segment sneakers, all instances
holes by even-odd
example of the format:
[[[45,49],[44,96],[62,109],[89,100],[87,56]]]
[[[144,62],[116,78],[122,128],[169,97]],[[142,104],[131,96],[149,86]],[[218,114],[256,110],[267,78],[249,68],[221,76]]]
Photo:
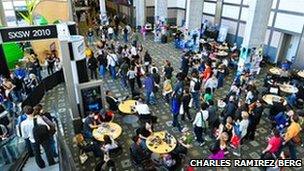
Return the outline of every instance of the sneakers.
[[[233,153],[234,155],[240,157],[242,155],[240,153],[234,152]]]
[[[201,147],[206,143],[204,142],[203,142],[198,145]]]

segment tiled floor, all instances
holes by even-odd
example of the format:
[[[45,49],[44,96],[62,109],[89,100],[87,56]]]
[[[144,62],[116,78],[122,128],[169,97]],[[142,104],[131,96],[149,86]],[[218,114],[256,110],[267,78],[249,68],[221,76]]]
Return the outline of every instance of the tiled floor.
[[[48,111],[53,111],[58,110],[63,126],[63,130],[65,134],[65,139],[72,151],[77,167],[81,170],[92,170],[96,164],[100,159],[94,157],[90,154],[90,159],[81,165],[78,158],[78,153],[77,146],[72,141],[74,135],[72,125],[72,121],[68,111],[68,107],[65,86],[62,84],[47,93],[42,102],[46,107]],[[153,62],[155,62],[157,67],[161,67],[166,59],[170,60],[172,62],[176,72],[178,71],[180,60],[181,52],[174,48],[173,44],[170,43],[166,44],[157,44],[153,42],[151,38],[142,44],[144,47],[148,49],[153,58]],[[123,132],[118,140],[123,147],[124,153],[115,159],[115,163],[119,171],[124,170],[135,170],[131,165],[129,157],[129,149],[131,142],[131,138],[134,134],[134,131],[139,125],[138,121],[132,124],[128,124],[123,121],[123,116],[116,115],[115,122],[119,123],[122,126]],[[259,155],[266,145],[266,139],[270,132],[269,125],[263,117],[257,131],[255,140],[251,142],[246,142],[242,147],[242,159],[254,159],[259,158]],[[177,138],[178,138],[182,135],[176,129],[172,128],[171,123],[172,118],[169,107],[164,101],[160,95],[157,95],[158,102],[157,105],[151,107],[153,114],[159,118],[159,122],[155,126],[155,130],[167,130]],[[118,97],[123,97],[129,94],[129,91],[127,91],[120,86],[119,80],[112,80],[109,76],[104,81],[103,85],[104,90],[109,89]],[[196,159],[205,158],[210,154],[209,149],[210,142],[200,148],[195,142],[194,147],[189,150],[188,158],[192,158]],[[229,76],[225,80],[225,86],[221,89],[216,91],[215,96],[216,99],[225,97],[232,82],[234,73],[231,71]],[[262,88],[262,79],[265,75],[265,68],[257,79],[257,84],[259,88]],[[192,124],[188,121],[186,121],[181,124],[187,127],[192,131]],[[304,154],[303,148],[298,148],[299,156]],[[232,155],[228,155],[227,158],[235,159],[236,157]],[[245,169],[236,169],[239,170],[249,170],[249,167]],[[226,168],[222,170],[231,170],[231,168]],[[257,170],[257,168],[251,168],[250,170]],[[296,170],[301,170],[301,168],[297,168]],[[199,170],[207,170],[205,169],[196,169]],[[194,115],[193,111],[191,115]]]

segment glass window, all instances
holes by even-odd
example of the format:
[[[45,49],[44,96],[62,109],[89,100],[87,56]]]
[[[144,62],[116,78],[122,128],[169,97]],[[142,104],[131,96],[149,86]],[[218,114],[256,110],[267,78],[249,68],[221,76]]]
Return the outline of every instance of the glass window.
[[[279,7],[279,9],[284,10],[292,11],[296,12],[300,12],[303,13],[304,1],[302,0],[280,0]]]
[[[223,5],[223,9],[222,16],[225,17],[236,19],[238,19],[240,7],[238,6],[227,5]]]
[[[241,20],[244,21],[248,20],[249,10],[248,8],[242,8]]]
[[[216,4],[214,3],[209,3],[205,2],[203,7],[203,11],[204,13],[213,14],[214,16],[216,9]]]
[[[14,9],[13,5],[11,1],[7,1],[9,2],[3,2],[3,6],[4,10],[10,10]]]
[[[224,3],[230,3],[237,4],[241,4],[241,0],[224,0]]]

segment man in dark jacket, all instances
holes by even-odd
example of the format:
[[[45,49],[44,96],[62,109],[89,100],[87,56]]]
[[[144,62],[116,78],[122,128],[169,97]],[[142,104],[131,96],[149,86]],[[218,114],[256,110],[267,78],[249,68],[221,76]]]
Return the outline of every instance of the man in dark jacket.
[[[230,96],[229,99],[229,100],[226,106],[225,107],[224,111],[223,112],[224,121],[226,121],[227,117],[230,116],[233,118],[235,118],[234,116],[237,109],[237,106],[234,101],[234,96]]]
[[[91,75],[91,79],[98,79],[97,74],[98,63],[97,59],[93,56],[91,56],[88,61],[88,67],[90,70]]]

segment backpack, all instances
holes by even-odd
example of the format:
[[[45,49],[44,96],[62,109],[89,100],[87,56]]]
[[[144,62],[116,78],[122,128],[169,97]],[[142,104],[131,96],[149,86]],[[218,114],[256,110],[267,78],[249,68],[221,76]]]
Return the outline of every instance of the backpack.
[[[201,82],[202,81],[199,80],[195,81],[194,89],[195,91],[199,91],[201,87]]]
[[[34,118],[34,120],[33,135],[36,142],[40,144],[49,139],[50,136],[49,131],[46,125],[38,124],[37,122],[37,118]]]

